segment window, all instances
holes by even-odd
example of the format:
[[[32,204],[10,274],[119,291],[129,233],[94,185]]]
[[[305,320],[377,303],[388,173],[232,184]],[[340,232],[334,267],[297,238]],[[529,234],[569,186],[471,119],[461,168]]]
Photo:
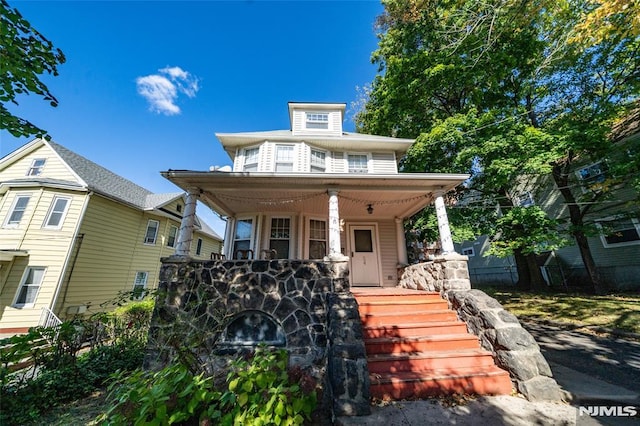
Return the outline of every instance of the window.
[[[368,159],[367,155],[363,154],[348,154],[348,173],[368,173]]]
[[[327,232],[326,221],[320,220],[315,220],[311,219],[309,223],[309,259],[322,259],[327,253]]]
[[[244,163],[243,170],[247,172],[253,172],[258,170],[259,147],[254,148],[246,149],[245,150]]]
[[[148,272],[144,271],[137,271],[135,277],[133,289],[133,299],[139,300],[143,298],[146,294],[145,290],[147,286]]]
[[[33,306],[39,289],[42,284],[44,275],[46,268],[42,267],[27,267],[17,294],[14,306],[19,307],[28,307]]]
[[[605,248],[628,245],[640,244],[640,224],[638,219],[630,218],[612,218],[610,219],[598,221],[597,224],[601,230],[601,240]]]
[[[201,255],[202,250],[203,240],[200,238],[198,238],[197,241],[196,251],[196,255]]]
[[[269,250],[275,250],[277,254],[275,258],[285,259],[289,257],[290,235],[290,218],[272,218],[271,223],[270,243]]]
[[[307,112],[306,115],[306,129],[329,129],[329,114],[325,113]]]
[[[311,149],[311,164],[310,171],[314,173],[324,173],[326,170],[326,153],[322,151],[315,150]]]
[[[28,171],[27,172],[27,176],[37,176],[41,174],[46,161],[46,159],[34,159]]]
[[[599,162],[594,164],[576,171],[576,174],[583,185],[582,190],[584,192],[591,190],[597,190],[598,186],[604,182],[607,178],[608,167],[605,162]]]
[[[45,220],[44,225],[45,228],[52,228],[57,229],[61,228],[69,204],[70,198],[64,197],[55,196],[52,202],[51,207]]]
[[[232,254],[235,258],[235,253],[239,250],[247,250],[251,249],[252,228],[253,220],[251,219],[244,219],[236,221],[236,230],[234,235],[234,239],[233,252]]]
[[[473,257],[475,256],[475,252],[473,247],[468,247],[466,248],[462,248],[462,255],[465,255],[469,257]]]
[[[275,171],[280,172],[288,172],[293,171],[294,146],[288,145],[276,145],[275,167]]]
[[[527,207],[532,206],[535,204],[532,196],[530,192],[527,191],[516,195],[514,198],[515,205],[522,207]]]
[[[167,241],[167,246],[170,247],[175,247],[178,230],[179,229],[175,226],[171,225],[169,229],[169,231]]]
[[[148,223],[144,240],[145,245],[146,244],[155,244],[159,225],[159,222],[155,220],[149,220]]]
[[[10,227],[17,227],[19,224],[23,216],[27,206],[30,199],[30,195],[18,195],[15,199],[8,216],[6,221],[5,226]]]

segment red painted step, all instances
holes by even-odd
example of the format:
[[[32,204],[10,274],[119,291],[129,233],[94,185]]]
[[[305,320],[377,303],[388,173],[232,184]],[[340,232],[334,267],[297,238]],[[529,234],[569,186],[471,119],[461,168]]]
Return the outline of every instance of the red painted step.
[[[405,289],[360,288],[352,290],[358,302],[362,323],[371,382],[371,394],[373,398],[388,399],[421,398],[456,393],[483,394],[509,394],[512,388],[508,373],[496,367],[490,352],[483,350],[480,346],[477,337],[467,332],[466,324],[458,319],[456,313],[448,308],[448,304],[439,294]]]

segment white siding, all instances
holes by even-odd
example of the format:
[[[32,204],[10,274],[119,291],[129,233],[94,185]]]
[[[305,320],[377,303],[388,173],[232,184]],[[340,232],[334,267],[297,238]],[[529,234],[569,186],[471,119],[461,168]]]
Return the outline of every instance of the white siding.
[[[334,173],[346,173],[346,163],[344,157],[344,152],[331,152],[327,159],[328,163],[329,172]]]
[[[372,168],[371,173],[382,174],[397,174],[397,165],[395,155],[392,151],[391,153],[373,153],[372,156],[372,162],[371,160]]]
[[[381,282],[383,287],[394,287],[398,284],[397,277],[397,266],[398,262],[397,249],[397,244],[396,225],[394,220],[378,221],[378,226],[380,250],[381,266],[382,273]]]
[[[334,111],[320,110],[314,110],[312,107],[306,110],[296,109],[293,112],[292,131],[293,135],[306,135],[319,134],[337,136],[342,135],[342,127],[341,114],[339,110]],[[327,113],[329,121],[328,125],[328,129],[306,129],[306,112],[318,112]]]

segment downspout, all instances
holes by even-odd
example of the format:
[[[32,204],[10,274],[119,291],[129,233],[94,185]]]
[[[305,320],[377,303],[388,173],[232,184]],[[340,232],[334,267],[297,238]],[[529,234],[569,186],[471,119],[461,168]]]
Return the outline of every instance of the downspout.
[[[63,303],[65,301],[69,284],[71,279],[71,274],[75,265],[84,235],[79,233],[91,196],[95,193],[90,190],[85,199],[84,204],[80,213],[80,219],[76,227],[73,237],[72,243],[69,249],[69,252],[65,261],[54,296],[50,305],[49,309],[57,315],[55,308],[61,287],[65,284],[64,280],[71,257],[71,253],[73,253],[75,248],[75,255],[71,264],[71,268],[69,272],[69,276],[66,282],[65,290],[63,299]],[[80,242],[76,247],[77,241],[81,234]]]

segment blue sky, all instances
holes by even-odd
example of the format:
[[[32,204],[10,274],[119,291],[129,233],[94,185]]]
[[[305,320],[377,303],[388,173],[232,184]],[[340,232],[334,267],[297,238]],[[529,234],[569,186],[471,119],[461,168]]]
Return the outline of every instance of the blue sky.
[[[65,53],[68,62],[59,67],[59,77],[42,77],[61,104],[55,109],[34,95],[18,98],[18,107],[8,106],[13,113],[26,118],[48,131],[55,141],[154,192],[176,192],[180,189],[160,176],[159,171],[171,169],[208,170],[210,166],[231,164],[213,133],[289,129],[287,101],[344,102],[349,105],[358,98],[357,88],[372,82],[378,69],[369,59],[377,44],[373,21],[384,10],[378,1],[105,1],[9,1],[33,26]],[[0,130],[0,157],[5,156],[31,139],[16,138]],[[198,212],[221,236],[225,226],[201,207]],[[348,116],[344,129],[352,131],[354,126]]]

